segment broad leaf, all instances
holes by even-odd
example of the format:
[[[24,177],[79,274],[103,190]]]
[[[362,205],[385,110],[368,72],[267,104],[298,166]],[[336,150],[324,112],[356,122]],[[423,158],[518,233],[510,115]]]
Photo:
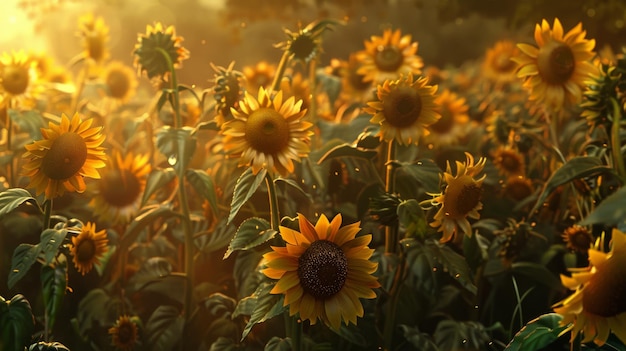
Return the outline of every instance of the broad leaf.
[[[161,305],[153,312],[145,326],[145,332],[147,339],[148,349],[153,350],[174,350],[183,335],[184,320],[180,314],[179,308],[169,305]]]
[[[217,202],[217,197],[215,191],[215,187],[212,179],[204,170],[198,170],[190,169],[186,171],[186,178],[196,191],[199,194],[204,198],[209,201],[213,213],[219,213]]]
[[[20,131],[25,132],[29,134],[31,140],[40,140],[42,137],[41,132],[41,128],[46,127],[43,117],[39,111],[35,109],[29,109],[22,111],[11,109],[10,108],[9,113],[10,117],[17,126],[19,126]]]
[[[148,176],[146,181],[146,185],[144,191],[141,204],[144,206],[150,197],[158,190],[163,188],[175,178],[176,174],[173,168],[167,168],[165,169],[156,169],[151,172]]]
[[[412,327],[405,325],[398,326],[402,329],[404,337],[407,341],[410,344],[416,349],[422,351],[437,351],[439,350],[436,344],[432,340],[429,334],[421,332],[416,327]]]
[[[435,341],[438,347],[442,350],[456,350],[462,348],[466,348],[480,350],[484,350],[491,339],[484,326],[478,322],[470,321],[443,320],[437,324],[436,330],[434,334]]]
[[[210,348],[209,351],[232,351],[241,350],[240,344],[235,341],[237,340],[233,340],[229,338],[223,337],[219,337],[216,341],[212,343]]]
[[[568,327],[567,325],[561,327],[559,324],[562,319],[561,315],[554,313],[548,313],[550,314],[545,314],[529,322],[518,332],[507,346],[505,351],[530,351],[541,350],[551,344],[558,339],[560,333]]]
[[[267,173],[267,169],[261,169],[255,176],[252,172],[252,168],[247,168],[238,179],[234,189],[234,191],[227,223],[231,223],[243,205],[252,197],[265,178]]]
[[[176,301],[182,305],[184,302],[184,292],[188,284],[188,280],[185,274],[181,273],[171,273],[171,274],[153,279],[142,286],[137,290],[141,293],[146,293],[157,294],[163,297],[166,297],[173,301]]]
[[[41,252],[44,256],[44,264],[49,265],[57,255],[59,247],[61,246],[67,234],[67,229],[47,229],[42,232],[40,239],[40,244]]]
[[[76,318],[79,332],[81,336],[85,336],[92,328],[96,324],[103,325],[108,322],[107,317],[108,312],[105,308],[111,305],[112,299],[104,289],[98,288],[89,291],[87,294],[79,303]]]
[[[59,312],[67,287],[66,273],[67,271],[67,263],[65,262],[54,266],[46,265],[42,266],[41,277],[44,303],[48,320],[49,328],[52,331],[56,318],[58,312]]]
[[[11,263],[11,269],[8,276],[8,287],[13,288],[16,283],[22,278],[24,277],[31,267],[36,261],[41,249],[39,245],[34,245],[22,243],[15,249]]]
[[[418,183],[422,185],[426,192],[436,193],[440,191],[439,187],[441,170],[434,161],[427,159],[421,159],[414,163],[398,162],[392,162],[396,167],[397,176],[399,177],[405,174]]]
[[[357,345],[364,348],[368,346],[367,343],[367,338],[362,334],[361,330],[357,327],[353,325],[346,325],[342,323],[338,331],[331,329],[331,330],[344,339],[348,341],[353,344]]]
[[[427,223],[426,216],[416,199],[409,199],[400,203],[397,208],[397,213],[399,222],[404,228],[406,237],[411,237],[424,238],[427,228]]]
[[[541,264],[530,262],[514,262],[511,267],[512,273],[522,275],[526,277],[553,289],[561,289],[562,287],[560,280],[550,271],[543,265]]]
[[[224,259],[228,258],[233,251],[240,250],[248,250],[264,243],[272,238],[277,234],[276,230],[270,228],[270,223],[266,220],[261,218],[253,217],[247,219],[241,224],[231,242],[230,243],[228,248],[224,255]]]
[[[187,169],[187,165],[194,153],[196,145],[196,140],[191,134],[191,129],[187,127],[176,129],[166,126],[156,134],[156,144],[158,149],[166,158],[169,165],[173,167],[177,172],[177,174],[182,174],[183,171]]]
[[[232,240],[236,231],[235,225],[230,224],[226,224],[227,219],[223,217],[212,232],[208,231],[199,233],[195,236],[195,244],[202,252],[209,253],[222,249],[227,246]]]
[[[282,294],[270,294],[270,292],[274,286],[274,283],[262,283],[257,289],[252,296],[256,301],[255,307],[246,326],[243,331],[241,341],[243,341],[249,333],[254,325],[263,322],[283,313],[287,309],[283,305],[284,298]]]
[[[626,186],[619,189],[614,193],[607,197],[585,218],[579,224],[584,226],[599,223],[610,226],[626,223]]]
[[[2,216],[13,211],[24,202],[28,202],[34,205],[38,206],[37,201],[31,195],[27,190],[20,188],[12,188],[0,193],[0,216]]]
[[[168,259],[161,257],[151,257],[144,261],[138,271],[128,280],[127,287],[129,294],[133,293],[149,282],[168,275],[172,272],[172,265]]]
[[[366,159],[371,160],[378,155],[378,151],[376,150],[360,148],[347,143],[345,143],[335,147],[330,150],[319,159],[318,164],[332,158],[343,157],[353,157]]]
[[[278,178],[273,181],[278,185],[283,184],[284,184],[290,188],[291,189],[295,190],[298,194],[312,202],[312,196],[305,191],[304,191],[296,181],[292,179],[282,178]]]
[[[6,300],[0,296],[0,338],[2,349],[8,351],[23,351],[26,346],[30,344],[32,334],[35,326],[35,322],[30,304],[23,295],[19,294],[14,296],[11,300]]]
[[[153,224],[158,218],[165,220],[174,217],[181,217],[181,214],[176,212],[171,208],[171,204],[161,204],[144,208],[144,212],[138,215],[128,226],[121,240],[121,247],[128,248],[134,242],[135,242],[140,233],[148,226]]]
[[[284,339],[276,336],[274,336],[267,342],[264,348],[264,351],[291,351],[292,349],[292,343],[290,338],[289,337],[285,338]]]

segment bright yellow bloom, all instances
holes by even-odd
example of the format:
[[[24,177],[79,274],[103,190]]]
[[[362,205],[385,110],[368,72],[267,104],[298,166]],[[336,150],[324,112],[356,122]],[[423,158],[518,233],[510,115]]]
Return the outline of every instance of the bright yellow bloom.
[[[100,265],[100,260],[104,254],[108,251],[108,241],[105,229],[98,232],[97,233],[95,224],[88,222],[82,227],[79,235],[72,237],[72,243],[70,246],[70,252],[73,258],[74,265],[79,272],[84,275],[90,272],[94,265]]]
[[[4,52],[0,58],[0,107],[4,106],[8,101],[13,100],[19,104],[33,97],[33,88],[37,78],[36,70],[33,62],[23,51],[19,51],[11,54]]]
[[[264,255],[267,267],[262,272],[270,278],[279,280],[270,293],[285,295],[284,306],[289,305],[289,312],[293,317],[297,312],[302,320],[309,320],[312,325],[320,320],[336,331],[340,328],[342,321],[346,324],[352,323],[356,325],[357,317],[362,317],[365,313],[359,298],[375,298],[376,294],[372,289],[381,286],[373,275],[377,268],[377,264],[369,260],[374,250],[367,247],[372,238],[371,234],[355,237],[360,230],[360,222],[340,227],[343,219],[339,213],[330,223],[326,216],[322,215],[314,226],[303,215],[298,214],[300,232],[280,226],[280,235],[286,243],[286,247],[272,247],[273,251]]]
[[[427,127],[430,133],[426,139],[426,143],[432,143],[436,147],[455,145],[469,133],[471,125],[468,113],[469,107],[465,98],[461,97],[447,89],[446,89],[436,98],[435,102],[438,106],[437,110],[441,116],[436,122]]]

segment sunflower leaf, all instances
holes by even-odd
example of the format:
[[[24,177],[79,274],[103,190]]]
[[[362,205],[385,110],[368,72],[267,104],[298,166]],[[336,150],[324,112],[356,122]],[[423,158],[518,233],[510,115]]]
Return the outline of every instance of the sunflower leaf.
[[[418,328],[405,325],[399,325],[403,332],[404,337],[408,343],[412,345],[415,349],[425,351],[438,351],[439,349],[435,343],[432,340],[429,334],[422,332],[420,332]]]
[[[50,264],[54,258],[57,254],[59,248],[65,239],[68,230],[64,229],[57,230],[55,229],[46,229],[41,233],[40,240],[41,253],[43,253],[45,262],[46,265]]]
[[[363,158],[369,160],[371,160],[379,154],[377,150],[366,149],[354,146],[347,143],[335,146],[331,149],[319,159],[318,164],[320,164],[325,161],[329,159],[340,157],[350,157]]]
[[[290,338],[289,337],[283,338],[285,339],[275,336],[274,336],[267,342],[264,348],[264,351],[288,351],[292,350],[292,343]]]
[[[0,217],[11,212],[17,208],[17,207],[26,202],[37,206],[42,213],[44,212],[39,207],[37,202],[27,190],[20,188],[12,188],[0,193]]]
[[[224,255],[224,259],[228,258],[234,251],[241,250],[248,250],[258,246],[266,242],[275,236],[278,232],[270,227],[270,223],[264,219],[256,217],[252,217],[245,220],[239,227],[235,235],[231,241],[227,250]]]
[[[29,343],[35,326],[35,322],[30,304],[23,295],[19,294],[7,301],[0,295],[0,339],[2,342],[3,350],[12,351],[22,351]]]
[[[169,126],[165,126],[156,134],[156,145],[159,150],[167,159],[168,164],[174,167],[178,174],[181,174],[186,168],[196,148],[196,139],[191,135],[192,129],[188,127],[176,128],[170,128]]]
[[[120,246],[125,248],[129,248],[131,244],[135,241],[144,228],[152,224],[159,218],[164,219],[175,217],[181,217],[181,215],[173,210],[170,204],[163,204],[161,205],[157,205],[144,208],[144,211],[134,218],[133,220],[128,226],[125,233],[121,239]]]
[[[442,350],[455,350],[463,348],[482,350],[486,348],[488,343],[491,339],[485,328],[481,323],[473,321],[466,321],[444,320],[437,324],[436,330],[434,334],[435,341],[438,347]]]
[[[41,251],[41,247],[38,245],[34,245],[22,243],[15,249],[11,263],[11,269],[8,276],[8,287],[13,288],[16,283],[25,275],[36,261]]]
[[[145,326],[145,331],[148,341],[148,348],[152,350],[173,350],[179,342],[181,337],[183,334],[184,320],[180,313],[179,309],[170,305],[161,305],[153,312]]]
[[[271,294],[270,292],[276,283],[272,283],[267,282],[261,284],[256,290],[251,297],[256,302],[249,320],[242,334],[241,342],[243,341],[249,333],[254,325],[263,322],[283,313],[287,309],[283,305],[284,298],[282,294]],[[249,303],[253,303],[250,300]]]
[[[42,266],[41,277],[44,305],[45,305],[48,319],[48,326],[52,331],[57,314],[61,307],[61,304],[67,288],[67,281],[66,279],[67,265],[66,261],[55,266],[46,265]]]
[[[203,170],[190,169],[186,171],[186,178],[198,193],[208,200],[212,210],[215,214],[219,213],[219,210],[217,202],[217,198],[213,181],[209,174]]]
[[[558,339],[560,333],[568,327],[567,325],[563,326],[559,326],[559,322],[564,318],[560,315],[555,313],[548,313],[528,322],[514,337],[504,351],[529,351],[540,350],[551,344]]]
[[[407,176],[411,179],[411,183],[415,181],[422,185],[426,192],[436,193],[440,191],[439,185],[441,169],[439,167],[434,161],[427,159],[420,159],[414,163],[402,162],[391,162],[396,167],[397,177],[397,181],[401,180],[403,176]]]
[[[599,175],[605,173],[614,173],[613,169],[605,165],[603,165],[601,160],[597,157],[585,156],[587,157],[576,157],[569,160],[553,173],[552,175],[545,184],[533,208],[529,213],[535,213],[543,204],[549,195],[560,186],[569,182],[575,179]]]
[[[531,262],[514,262],[511,267],[512,274],[518,274],[524,276],[553,289],[559,289],[562,287],[561,282],[551,271],[547,269],[545,265],[537,263]]]
[[[243,205],[251,198],[265,178],[267,173],[267,169],[261,169],[255,176],[253,173],[251,168],[247,168],[238,179],[235,186],[231,205],[231,209],[228,218],[228,224],[231,223]]]
[[[175,178],[176,175],[174,169],[170,168],[164,169],[155,169],[148,175],[144,192],[141,203],[142,208],[151,196],[158,190],[161,189]]]
[[[612,194],[604,199],[587,217],[582,220],[579,224],[583,226],[599,223],[601,223],[607,226],[620,225],[624,225],[626,222],[626,187],[622,187]]]

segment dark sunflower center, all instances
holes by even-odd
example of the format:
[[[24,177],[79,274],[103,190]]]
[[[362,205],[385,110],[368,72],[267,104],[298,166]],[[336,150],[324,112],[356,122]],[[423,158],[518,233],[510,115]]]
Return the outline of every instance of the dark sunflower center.
[[[418,92],[410,87],[398,87],[398,88],[390,92],[383,102],[383,113],[387,122],[392,126],[398,128],[405,128],[414,124],[419,118],[422,108],[422,101]]]
[[[429,126],[430,130],[438,134],[446,134],[451,131],[454,125],[454,116],[448,108],[444,107],[439,120],[433,124]]]
[[[23,94],[26,90],[28,86],[29,80],[29,73],[27,68],[12,65],[5,68],[0,81],[5,90],[10,94],[14,95],[18,95]]]
[[[602,264],[597,266],[597,270],[583,290],[583,310],[598,316],[605,317],[612,317],[624,312],[626,312],[626,282],[626,263],[623,256],[614,256]]]
[[[570,246],[577,249],[577,250],[586,252],[591,245],[593,238],[590,232],[583,228],[577,228],[568,233],[568,239]]]
[[[129,76],[124,72],[120,70],[113,70],[106,76],[106,84],[109,89],[110,96],[119,99],[124,98],[130,89],[131,83]]]
[[[88,56],[96,61],[100,61],[104,58],[105,48],[104,38],[97,33],[89,33],[86,38],[87,42],[87,46]]]
[[[464,175],[457,178],[447,186],[444,199],[444,207],[447,212],[446,215],[454,219],[464,217],[477,206],[480,201],[482,191],[482,187],[469,175]]]
[[[67,132],[59,136],[54,142],[42,160],[42,172],[51,179],[56,180],[62,180],[67,179],[75,175],[83,166],[87,158],[87,147],[83,138],[78,134],[71,132]]]
[[[131,170],[124,169],[122,170],[112,170],[104,175],[99,183],[100,193],[108,204],[118,207],[123,207],[132,204],[137,199],[141,192],[141,183]]]
[[[358,74],[356,69],[351,69],[348,75],[348,80],[350,84],[353,88],[359,91],[362,91],[370,87],[370,82],[367,82],[363,79],[365,76],[361,74]]]
[[[401,67],[404,60],[403,54],[397,47],[393,46],[378,46],[374,59],[375,64],[380,71],[389,72],[394,72]]]
[[[245,137],[250,146],[256,150],[268,154],[276,154],[286,149],[289,143],[290,132],[288,123],[285,119],[282,114],[275,110],[270,108],[260,108],[250,114],[246,123],[245,132]]]
[[[86,263],[90,262],[93,258],[96,252],[96,247],[95,243],[92,239],[88,238],[83,240],[79,242],[77,246],[76,251],[77,258],[79,262]]]
[[[569,80],[575,69],[575,58],[571,48],[564,43],[554,42],[554,41],[545,45],[540,51],[538,55],[538,68],[541,75],[547,83],[558,85],[565,83]]]
[[[134,343],[135,339],[135,328],[132,322],[125,322],[120,324],[118,328],[118,335],[117,333],[119,343],[125,345],[126,345]]]
[[[342,249],[334,243],[326,240],[319,240],[313,242],[299,258],[298,270],[298,274],[303,290],[312,296],[317,299],[327,299],[338,293],[343,287],[347,278],[348,268],[348,261],[346,256]]]
[[[289,47],[289,51],[293,54],[295,59],[307,62],[315,55],[316,46],[317,46],[315,42],[311,36],[306,34],[301,34],[294,39]]]

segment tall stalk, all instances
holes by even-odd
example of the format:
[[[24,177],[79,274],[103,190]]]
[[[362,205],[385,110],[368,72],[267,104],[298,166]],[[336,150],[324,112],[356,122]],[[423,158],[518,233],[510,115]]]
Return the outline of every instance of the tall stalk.
[[[626,183],[626,169],[621,151],[620,128],[622,114],[621,113],[621,109],[616,99],[611,97],[611,102],[613,109],[613,119],[610,136],[611,140],[611,153],[614,165],[615,168],[622,182],[622,184]]]

